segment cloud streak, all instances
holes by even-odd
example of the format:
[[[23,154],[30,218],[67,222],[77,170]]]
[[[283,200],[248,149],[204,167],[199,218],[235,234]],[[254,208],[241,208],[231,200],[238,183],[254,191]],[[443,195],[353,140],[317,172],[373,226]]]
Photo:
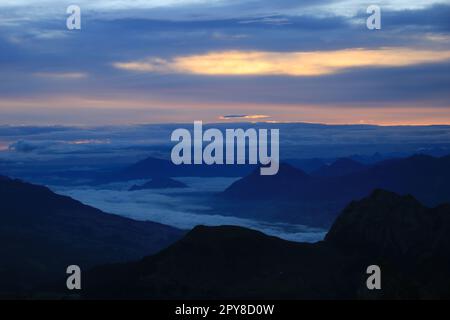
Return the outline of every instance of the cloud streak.
[[[317,76],[337,73],[350,68],[373,67],[398,67],[446,61],[450,59],[450,51],[437,51],[400,48],[383,48],[378,50],[362,49],[350,49],[330,51],[300,52],[274,52],[252,51],[228,51],[176,57],[172,59],[150,58],[143,60],[113,63],[114,67],[124,70],[137,72],[190,74],[212,76]]]
[[[83,79],[88,77],[88,73],[78,72],[59,72],[61,73],[55,72],[37,72],[32,75],[36,77],[43,78],[57,80],[66,80]]]
[[[239,119],[252,120],[260,120],[270,118],[270,116],[266,115],[259,114],[255,114],[253,115],[225,115],[220,117],[219,119],[222,120],[235,120]]]

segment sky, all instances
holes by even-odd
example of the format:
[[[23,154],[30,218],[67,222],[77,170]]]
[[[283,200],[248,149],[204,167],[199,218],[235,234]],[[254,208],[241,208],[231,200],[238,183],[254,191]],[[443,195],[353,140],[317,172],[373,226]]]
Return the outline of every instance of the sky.
[[[450,1],[419,0],[415,1],[297,0],[137,0],[133,1],[117,0],[0,0],[0,125],[115,125],[151,123],[252,121],[398,125],[450,124]],[[370,30],[366,27],[367,7],[373,3],[381,7],[382,30]],[[81,30],[66,29],[67,6],[75,3],[81,7]]]

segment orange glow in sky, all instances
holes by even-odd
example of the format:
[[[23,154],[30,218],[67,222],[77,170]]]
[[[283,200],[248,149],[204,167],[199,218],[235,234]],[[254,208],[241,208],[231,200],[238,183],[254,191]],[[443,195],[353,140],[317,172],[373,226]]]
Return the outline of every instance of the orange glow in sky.
[[[116,68],[130,71],[158,73],[182,73],[215,76],[247,76],[274,75],[297,76],[315,76],[335,73],[344,69],[362,67],[388,67],[403,66],[444,61],[450,59],[450,51],[437,51],[400,48],[382,48],[377,50],[361,49],[349,49],[333,51],[299,52],[285,52],[235,51],[215,52],[197,55],[181,56],[168,60],[157,58],[149,58],[143,60],[113,63]]]
[[[61,124],[73,125],[84,124],[88,125],[181,122],[187,123],[199,120],[206,122],[254,121],[263,122],[303,122],[333,124],[367,124],[390,125],[419,125],[442,124],[450,125],[450,108],[445,106],[441,107],[424,107],[419,105],[403,106],[386,106],[304,105],[235,103],[231,104],[222,102],[212,103],[189,101],[184,102],[164,100],[134,99],[98,99],[91,97],[82,98],[78,97],[63,96],[37,99],[30,99],[0,100],[0,109],[3,113],[10,111],[16,113],[20,119],[21,114],[29,115],[32,120],[41,119],[42,124],[52,124],[52,120],[46,121],[41,115],[51,110],[52,116],[62,119]],[[9,119],[4,123],[0,118],[0,125],[13,124],[27,124],[26,121]],[[239,118],[229,118],[223,117],[231,114],[244,115]]]

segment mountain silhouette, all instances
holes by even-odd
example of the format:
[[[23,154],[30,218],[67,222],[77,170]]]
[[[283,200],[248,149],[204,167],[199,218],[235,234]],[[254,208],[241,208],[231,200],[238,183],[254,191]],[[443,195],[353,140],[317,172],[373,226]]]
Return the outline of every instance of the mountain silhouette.
[[[97,209],[85,205],[68,197],[55,194],[47,188],[0,176],[0,252],[0,295],[24,295],[39,284],[64,277],[67,266],[74,264],[84,269],[95,265],[137,259],[152,252],[157,252],[181,237],[185,232],[162,224],[147,222],[140,222],[118,216],[105,213]]]
[[[187,164],[175,165],[169,160],[162,159],[151,157],[149,157],[118,171],[106,175],[97,179],[99,183],[114,181],[122,181],[138,179],[148,179],[158,177],[241,177],[249,174],[258,166],[254,165],[213,165],[199,164],[201,165]]]
[[[338,212],[342,210],[346,204],[355,199],[360,199],[368,195],[375,189],[383,189],[401,194],[411,194],[424,204],[431,206],[450,201],[450,156],[439,158],[422,155],[418,155],[407,158],[387,160],[353,173],[337,176],[324,176],[320,177],[308,175],[302,171],[287,165],[281,165],[278,175],[272,176],[260,176],[257,171],[237,181],[224,191],[220,196],[229,205],[223,205],[225,209],[239,215],[239,208],[255,206],[261,208],[260,213],[262,218],[266,219],[313,225],[329,226],[334,220]],[[247,210],[240,214],[245,217]]]
[[[301,244],[270,237],[259,232],[239,227],[231,226],[212,227],[198,226],[179,241],[166,250],[137,262],[104,266],[93,269],[85,278],[85,298],[128,299],[230,299],[251,298],[256,299],[273,297],[282,298],[290,298],[292,292],[296,291],[300,280],[304,289],[309,288],[310,296],[320,297],[326,291],[315,290],[315,284],[311,279],[321,270],[325,276],[324,282],[328,280],[327,267],[341,258],[335,256],[334,251],[308,244]],[[303,293],[298,291],[298,297],[308,298]],[[293,277],[298,281],[292,282]]]
[[[326,165],[326,162],[322,159],[317,158],[303,159],[293,159],[289,158],[284,160],[284,162],[307,173],[309,173],[313,172]]]
[[[299,194],[302,192],[298,189],[311,183],[311,177],[309,176],[301,170],[295,168],[289,164],[281,163],[277,174],[269,176],[261,176],[259,168],[246,177],[235,182],[225,190],[224,194],[229,197],[236,198],[245,198],[246,200],[266,198],[269,195],[271,199],[278,198],[287,198],[294,195],[292,193]]]
[[[185,188],[189,187],[185,184],[179,181],[169,178],[159,177],[155,177],[157,178],[154,178],[150,181],[141,185],[135,185],[130,188],[129,191],[133,191],[151,189],[164,189],[181,188]]]
[[[357,202],[353,202],[339,215],[326,237],[326,241],[331,242],[347,250],[351,249],[359,251],[368,249],[374,254],[395,258],[408,256],[415,259],[425,258],[430,253],[450,256],[450,204],[444,204],[431,209],[423,206],[413,197],[409,195],[401,197],[395,194],[382,190],[375,190],[370,197]]]
[[[321,177],[336,177],[343,176],[354,173],[359,172],[367,168],[367,166],[356,161],[348,158],[341,158],[336,160],[336,161],[329,165],[324,165],[319,168],[311,173],[311,175]]]
[[[85,286],[84,298],[208,299],[411,299],[450,298],[450,246],[450,205],[444,205],[431,209],[423,206],[411,196],[401,196],[382,190],[376,190],[367,198],[350,204],[341,214],[324,241],[314,244],[295,243],[268,236],[259,232],[233,226],[211,227],[198,226],[179,241],[157,254],[132,263],[108,265],[95,268],[87,274]],[[367,275],[366,270],[369,265],[379,265],[382,271],[382,290],[370,291],[366,285]]]

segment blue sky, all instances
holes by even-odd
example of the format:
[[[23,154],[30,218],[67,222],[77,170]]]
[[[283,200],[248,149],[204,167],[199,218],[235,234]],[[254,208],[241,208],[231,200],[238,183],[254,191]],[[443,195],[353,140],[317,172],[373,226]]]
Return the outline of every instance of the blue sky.
[[[88,125],[207,121],[229,121],[227,115],[242,115],[242,120],[293,121],[332,123],[421,124],[450,124],[450,1],[373,1],[230,0],[168,0],[146,1],[100,0],[58,1],[2,0],[0,4],[0,124],[31,124],[35,125],[62,124]],[[379,4],[382,10],[382,30],[369,31],[365,25],[366,9],[369,4]],[[77,31],[66,30],[66,9],[69,4],[78,4],[82,11],[82,29]]]

